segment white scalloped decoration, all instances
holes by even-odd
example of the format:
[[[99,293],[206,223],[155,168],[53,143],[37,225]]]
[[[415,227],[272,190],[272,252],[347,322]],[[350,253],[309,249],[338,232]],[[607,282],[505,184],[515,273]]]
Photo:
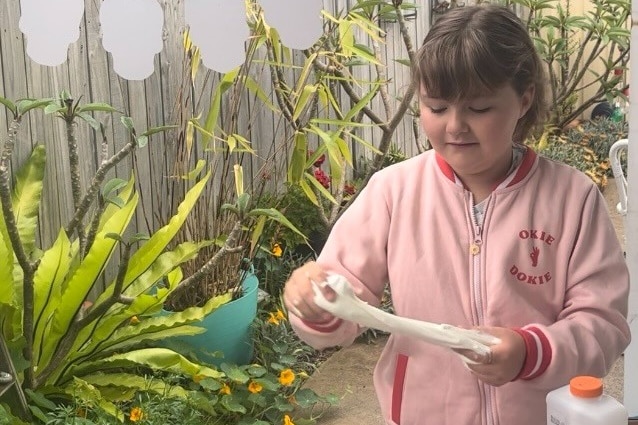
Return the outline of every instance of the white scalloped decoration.
[[[185,0],[185,14],[186,22],[190,29],[190,36],[193,42],[200,50],[203,64],[208,68],[223,73],[228,72],[245,62],[245,43],[249,35],[249,29],[246,22],[246,15],[245,2],[241,0]]]
[[[266,22],[271,26],[276,28],[281,38],[283,44],[288,47],[302,50],[311,47],[319,38],[323,31],[321,13],[323,6],[322,0],[259,0],[264,12]]]
[[[100,21],[102,28],[102,41],[104,49],[112,54],[114,71],[124,78],[130,80],[142,80],[148,77],[153,73],[155,68],[154,63],[155,55],[162,51],[163,45],[162,33],[164,22],[164,15],[162,7],[156,0],[104,0],[100,10]]]
[[[26,51],[28,56],[39,64],[50,66],[58,66],[67,60],[69,45],[77,41],[80,33],[79,29],[84,11],[84,0],[21,0],[21,15],[19,21],[19,27],[26,39]]]

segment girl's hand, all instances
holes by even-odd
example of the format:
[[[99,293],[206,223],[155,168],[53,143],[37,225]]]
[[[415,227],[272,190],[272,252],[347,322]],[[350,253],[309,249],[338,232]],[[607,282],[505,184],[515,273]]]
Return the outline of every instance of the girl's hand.
[[[456,350],[461,354],[472,360],[477,361],[477,364],[469,364],[467,365],[471,372],[476,375],[478,379],[490,385],[496,386],[500,386],[513,380],[519,373],[524,363],[526,356],[526,349],[524,340],[518,333],[508,328],[496,327],[479,327],[475,329],[495,336],[501,339],[500,343],[491,347],[492,351],[491,358],[481,358],[481,356],[471,351],[463,350]]]
[[[325,323],[332,320],[334,316],[321,308],[314,303],[314,292],[312,286],[311,281],[320,284],[326,280],[327,274],[316,262],[309,262],[294,271],[286,283],[284,290],[284,303],[288,311],[293,314],[306,321],[318,323]],[[333,301],[336,295],[332,289],[326,286],[321,288],[325,297],[329,301]]]

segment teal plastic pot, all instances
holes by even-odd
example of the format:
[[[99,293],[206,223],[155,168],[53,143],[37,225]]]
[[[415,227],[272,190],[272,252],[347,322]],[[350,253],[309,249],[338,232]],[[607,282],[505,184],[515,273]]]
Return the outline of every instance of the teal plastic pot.
[[[205,333],[189,336],[181,336],[172,338],[164,343],[167,347],[185,355],[192,354],[201,361],[217,366],[226,363],[242,365],[249,364],[252,360],[254,349],[252,325],[257,313],[258,278],[252,273],[248,273],[242,284],[243,290],[242,296],[219,307],[201,321],[192,324],[206,329]]]

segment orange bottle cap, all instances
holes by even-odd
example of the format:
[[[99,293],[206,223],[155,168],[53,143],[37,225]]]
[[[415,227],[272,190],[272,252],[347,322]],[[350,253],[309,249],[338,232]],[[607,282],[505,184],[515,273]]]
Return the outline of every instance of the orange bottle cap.
[[[570,391],[574,396],[587,398],[591,398],[600,396],[603,392],[603,383],[601,379],[596,377],[590,376],[578,376],[570,379]]]

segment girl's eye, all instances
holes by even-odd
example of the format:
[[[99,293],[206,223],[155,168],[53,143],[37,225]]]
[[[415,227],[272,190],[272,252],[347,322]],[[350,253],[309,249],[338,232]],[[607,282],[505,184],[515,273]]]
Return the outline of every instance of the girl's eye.
[[[473,112],[478,113],[483,113],[487,112],[491,109],[490,107],[482,108],[472,108],[471,106],[470,110]]]
[[[438,114],[443,113],[446,109],[445,107],[437,108],[433,107],[429,107],[431,113]]]

